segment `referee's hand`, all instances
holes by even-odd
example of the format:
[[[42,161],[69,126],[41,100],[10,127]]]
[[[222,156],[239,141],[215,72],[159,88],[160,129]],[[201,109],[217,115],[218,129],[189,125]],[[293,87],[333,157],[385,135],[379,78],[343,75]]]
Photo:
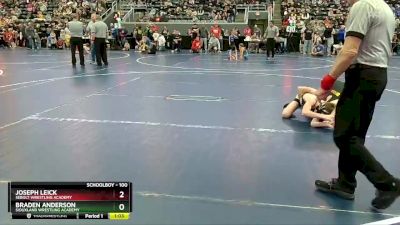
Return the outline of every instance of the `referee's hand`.
[[[320,88],[313,93],[315,95],[316,95],[319,100],[325,100],[329,94],[329,91],[325,90],[324,90],[321,88]]]

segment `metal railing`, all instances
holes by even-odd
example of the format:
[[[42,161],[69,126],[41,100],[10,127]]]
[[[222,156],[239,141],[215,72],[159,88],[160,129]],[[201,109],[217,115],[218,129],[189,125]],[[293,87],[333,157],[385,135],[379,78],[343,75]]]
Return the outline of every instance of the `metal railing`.
[[[271,8],[268,9],[268,21],[269,21],[273,20],[275,7],[274,3],[273,3]]]
[[[127,3],[126,4],[122,3],[120,5],[120,9],[123,10],[129,10],[133,7],[137,8],[138,9],[146,9],[149,7],[145,4],[139,4],[141,5],[137,4]]]
[[[118,0],[116,0],[112,2],[112,6],[105,12],[101,15],[102,20],[104,20],[110,13],[114,13],[116,10],[117,12]]]
[[[131,6],[130,10],[127,12],[126,13],[122,19],[122,22],[133,22],[134,20],[134,16],[135,10],[133,6]]]
[[[243,20],[244,21],[237,21],[237,20],[233,23],[248,23],[248,17],[249,17],[248,15],[249,7],[244,5],[238,5],[236,8],[236,12],[238,13],[240,11],[244,11]],[[236,17],[237,19],[237,16]]]
[[[224,20],[198,20],[194,22],[192,19],[182,20],[178,20],[171,19],[167,22],[159,22],[141,21],[137,21],[133,18],[135,18],[135,14],[134,8],[133,10],[128,12],[124,17],[122,22],[128,24],[147,24],[152,23],[161,25],[174,24],[191,24],[195,23],[198,25],[204,24],[208,24],[212,25],[216,22],[219,24],[228,24],[226,25],[233,24],[231,25],[240,24],[248,24],[248,20],[249,16],[248,10],[247,9],[244,16],[244,20],[239,22],[237,21],[230,23]]]
[[[148,9],[147,5],[139,5],[130,3],[124,4],[122,0],[119,5],[119,10],[125,12],[124,17],[123,15],[122,22],[125,23],[130,23],[135,22],[135,12],[140,11],[142,9],[146,10]],[[250,7],[251,6],[255,9],[259,9],[262,11],[266,11],[266,5],[262,5],[258,4],[256,5],[241,5],[236,7],[237,10],[244,10],[244,16],[243,21],[236,21],[231,24],[242,24],[244,23],[247,24],[249,19],[249,15]],[[169,22],[155,22],[158,23],[166,23],[187,24],[191,24],[195,23],[192,18],[188,19],[177,19],[171,18],[170,17]],[[225,23],[230,24],[226,21],[225,20],[221,20],[215,21],[212,19],[211,20],[207,19],[208,20],[196,20],[195,22],[201,24],[206,24],[216,22],[223,24]],[[138,22],[138,23],[142,23],[146,21],[140,21],[142,22]],[[150,23],[149,20],[148,23]],[[137,9],[136,11],[134,10]]]
[[[253,5],[249,5],[248,7],[250,11],[267,11],[268,7],[267,5],[261,4],[257,4]]]
[[[249,12],[249,7],[247,6],[248,7],[240,8],[236,8],[239,9],[244,9],[245,10],[244,17],[244,23],[248,24]]]

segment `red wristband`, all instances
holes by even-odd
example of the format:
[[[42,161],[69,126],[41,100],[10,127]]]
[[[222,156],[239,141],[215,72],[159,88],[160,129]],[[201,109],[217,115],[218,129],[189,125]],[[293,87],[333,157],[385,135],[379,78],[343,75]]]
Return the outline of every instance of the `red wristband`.
[[[325,75],[321,81],[321,88],[324,90],[331,90],[336,80],[335,78],[328,74],[326,75]]]

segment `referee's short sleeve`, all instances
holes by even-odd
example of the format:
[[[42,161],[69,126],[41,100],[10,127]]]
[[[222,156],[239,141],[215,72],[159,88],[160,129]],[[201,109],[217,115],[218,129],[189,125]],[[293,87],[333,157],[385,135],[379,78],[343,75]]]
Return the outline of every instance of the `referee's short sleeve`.
[[[373,15],[373,10],[372,6],[368,3],[364,1],[359,1],[354,4],[351,8],[348,19],[347,23],[346,36],[352,36],[357,37],[361,39],[363,39],[366,34],[368,31],[371,23],[371,19],[374,14]]]

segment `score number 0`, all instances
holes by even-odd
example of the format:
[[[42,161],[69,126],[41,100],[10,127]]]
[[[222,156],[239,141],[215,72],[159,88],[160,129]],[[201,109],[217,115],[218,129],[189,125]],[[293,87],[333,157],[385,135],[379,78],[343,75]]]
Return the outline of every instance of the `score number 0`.
[[[119,194],[119,198],[121,199],[125,198],[125,194],[124,191],[120,191]],[[125,206],[122,202],[119,206],[119,210],[123,211],[125,208]],[[119,187],[128,187],[128,183],[119,183]]]

